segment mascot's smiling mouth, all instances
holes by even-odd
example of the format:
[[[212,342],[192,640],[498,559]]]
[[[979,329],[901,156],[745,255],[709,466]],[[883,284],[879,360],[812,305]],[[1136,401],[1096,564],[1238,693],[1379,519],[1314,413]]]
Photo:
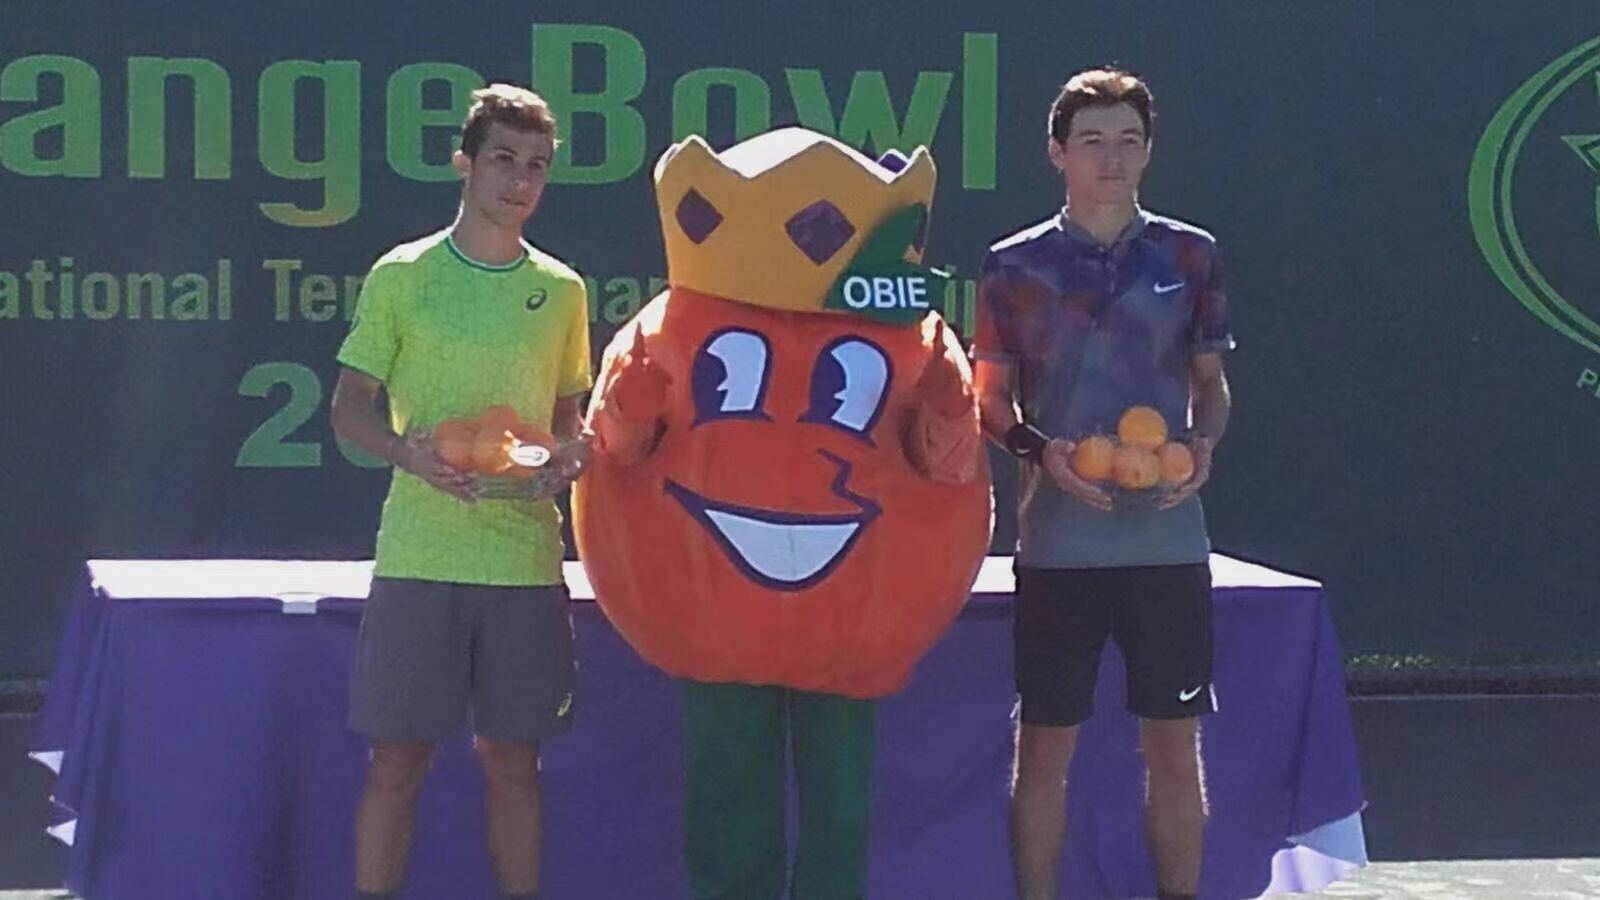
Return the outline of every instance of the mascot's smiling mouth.
[[[823,450],[818,453],[840,467],[831,487],[834,494],[859,508],[859,514],[804,514],[761,509],[714,501],[667,478],[663,490],[679,502],[718,542],[731,560],[746,576],[767,588],[784,591],[800,591],[825,579],[836,568],[869,525],[882,513],[878,503],[850,492],[846,486],[853,469],[849,461]]]

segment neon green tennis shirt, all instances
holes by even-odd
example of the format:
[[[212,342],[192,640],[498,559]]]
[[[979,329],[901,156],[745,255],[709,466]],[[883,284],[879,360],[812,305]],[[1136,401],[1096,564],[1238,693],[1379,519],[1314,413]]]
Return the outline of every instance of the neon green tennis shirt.
[[[505,267],[486,266],[463,255],[445,231],[391,250],[375,264],[363,285],[352,327],[337,357],[341,364],[373,376],[386,384],[393,427],[401,433],[411,428],[432,428],[447,417],[471,418],[487,407],[507,403],[526,421],[549,431],[554,400],[586,392],[592,388],[586,285],[571,268],[525,243],[526,257]],[[375,575],[472,584],[525,586],[561,584],[563,551],[560,515],[554,501],[491,500],[468,503],[442,492],[412,474],[396,470],[383,509],[376,550]]]

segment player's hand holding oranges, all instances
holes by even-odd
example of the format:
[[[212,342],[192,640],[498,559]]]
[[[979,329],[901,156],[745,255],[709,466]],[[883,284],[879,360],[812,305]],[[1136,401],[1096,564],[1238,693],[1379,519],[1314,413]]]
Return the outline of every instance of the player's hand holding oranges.
[[[413,429],[396,438],[392,455],[393,464],[398,468],[422,479],[436,488],[468,502],[473,501],[471,472],[446,458],[437,430]]]
[[[1194,495],[1209,478],[1212,466],[1214,444],[1210,438],[1199,434],[1192,434],[1185,444],[1171,445],[1186,451],[1173,465],[1173,488],[1163,499],[1158,508],[1167,509],[1179,505]],[[1164,459],[1162,468],[1165,473],[1167,464]]]

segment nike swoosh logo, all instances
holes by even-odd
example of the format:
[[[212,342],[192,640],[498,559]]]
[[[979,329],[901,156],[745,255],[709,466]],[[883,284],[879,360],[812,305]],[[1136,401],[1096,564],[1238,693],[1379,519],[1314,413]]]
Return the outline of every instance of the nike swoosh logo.
[[[1202,685],[1189,690],[1180,691],[1178,695],[1179,702],[1187,703],[1195,699],[1206,687]]]
[[[1156,283],[1153,291],[1157,294],[1166,294],[1184,287],[1185,282],[1181,281],[1168,284]]]
[[[525,309],[531,312],[536,311],[542,307],[548,301],[548,293],[543,289],[538,289],[529,296],[525,304]]]

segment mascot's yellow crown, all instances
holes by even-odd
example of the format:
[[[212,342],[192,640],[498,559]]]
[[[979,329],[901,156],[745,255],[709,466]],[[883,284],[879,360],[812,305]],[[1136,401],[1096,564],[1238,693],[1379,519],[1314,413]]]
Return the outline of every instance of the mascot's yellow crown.
[[[931,206],[937,172],[927,148],[919,147],[908,158],[892,150],[877,162],[833,138],[801,128],[785,128],[763,134],[716,154],[698,135],[671,146],[658,161],[654,175],[671,285],[774,309],[821,313],[826,295],[865,241],[892,215],[914,205]],[[911,262],[920,262],[926,224],[904,257]]]

